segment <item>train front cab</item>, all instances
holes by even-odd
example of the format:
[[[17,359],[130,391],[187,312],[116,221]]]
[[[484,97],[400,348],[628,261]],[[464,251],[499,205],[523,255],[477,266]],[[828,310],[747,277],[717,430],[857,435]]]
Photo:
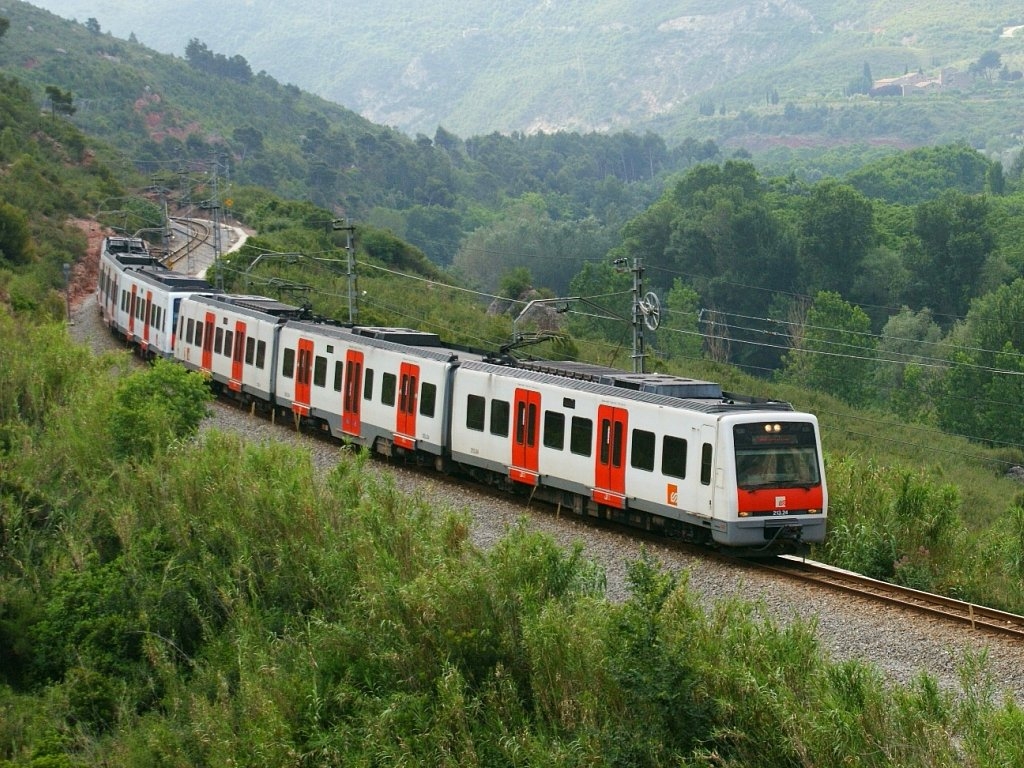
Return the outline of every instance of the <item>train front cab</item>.
[[[718,422],[715,469],[713,539],[724,546],[748,548],[755,553],[760,549],[769,552],[774,549],[805,549],[806,545],[821,543],[825,536],[827,511],[827,494],[817,421],[812,415],[793,412],[770,413],[723,416]]]

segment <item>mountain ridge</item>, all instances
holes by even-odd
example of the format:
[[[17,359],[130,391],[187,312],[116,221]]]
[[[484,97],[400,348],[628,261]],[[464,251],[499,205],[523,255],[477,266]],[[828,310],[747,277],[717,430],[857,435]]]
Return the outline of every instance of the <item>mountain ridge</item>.
[[[354,110],[373,122],[431,137],[439,126],[462,136],[501,132],[654,130],[669,139],[691,136],[716,138],[725,117],[732,122],[745,112],[772,115],[787,105],[862,109],[845,95],[847,87],[868,63],[877,77],[897,76],[907,71],[955,67],[964,71],[988,49],[997,50],[1011,69],[1024,69],[1024,34],[1004,35],[1024,22],[1024,13],[1005,0],[976,0],[919,9],[862,0],[837,4],[817,0],[720,3],[712,12],[698,2],[610,0],[594,5],[575,2],[515,0],[494,7],[483,0],[470,0],[455,7],[430,2],[406,8],[396,0],[364,5],[335,1],[292,0],[285,9],[239,0],[210,4],[158,0],[141,7],[129,0],[37,0],[36,5],[81,22],[94,17],[106,31],[179,55],[192,37],[227,55],[241,54],[256,68]],[[933,141],[950,140],[953,126],[940,117]],[[1009,120],[1000,118],[987,134],[1006,136]]]

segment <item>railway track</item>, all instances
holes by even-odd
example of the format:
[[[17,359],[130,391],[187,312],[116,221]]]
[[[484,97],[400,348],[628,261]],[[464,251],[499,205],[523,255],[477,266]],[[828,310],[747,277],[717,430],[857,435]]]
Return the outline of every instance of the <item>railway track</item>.
[[[211,226],[199,220],[186,218],[171,218],[175,223],[180,225],[186,236],[185,243],[170,251],[164,261],[167,266],[173,269],[183,259],[194,252],[197,248],[210,242],[212,231]]]
[[[758,567],[794,579],[921,613],[943,620],[969,626],[975,630],[1000,634],[1024,641],[1024,617],[974,604],[881,581],[823,564],[788,556],[783,556],[769,561],[757,562]]]

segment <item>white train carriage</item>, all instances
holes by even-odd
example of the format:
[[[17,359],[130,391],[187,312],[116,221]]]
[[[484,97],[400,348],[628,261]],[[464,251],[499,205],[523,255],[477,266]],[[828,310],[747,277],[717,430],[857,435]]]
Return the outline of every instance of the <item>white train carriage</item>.
[[[141,238],[113,237],[104,238],[101,249],[99,275],[97,283],[97,304],[106,323],[113,328],[120,298],[120,289],[121,277],[126,269],[159,266],[159,262],[150,252],[145,242]]]
[[[452,372],[459,360],[455,352],[442,346],[438,335],[401,328],[343,327],[302,322],[288,322],[280,333],[280,362],[276,369],[275,395],[277,406],[289,409],[300,418],[314,420],[337,437],[366,446],[384,455],[433,456],[438,467],[444,465]]]
[[[666,376],[635,374],[580,364],[548,364],[531,369],[468,361],[459,367],[452,396],[452,460],[478,474],[528,487],[532,493],[585,514],[597,515],[734,547],[758,548],[819,542],[824,538],[826,497],[816,420],[782,403],[738,402],[723,395],[718,384]],[[771,479],[756,483],[737,473],[737,457],[745,468],[759,459],[775,458],[778,471]],[[784,454],[799,453],[802,462],[788,475],[781,474]]]
[[[105,239],[101,256],[100,271],[97,287],[97,300],[105,323],[146,357],[172,357],[176,341],[176,326],[178,310],[182,300],[197,291],[214,291],[206,281],[170,270],[151,255],[144,242],[138,238],[112,237]]]
[[[278,343],[278,336],[285,322],[302,314],[299,308],[266,297],[206,294],[194,294],[181,302],[178,329],[179,342],[175,350],[175,358],[187,367],[208,374],[216,387],[235,393],[236,397],[247,402],[255,400],[268,404],[273,402]]]

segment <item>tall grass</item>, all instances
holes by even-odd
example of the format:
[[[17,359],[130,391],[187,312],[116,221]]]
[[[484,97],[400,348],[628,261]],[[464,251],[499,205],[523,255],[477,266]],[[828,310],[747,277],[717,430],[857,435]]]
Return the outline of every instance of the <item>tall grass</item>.
[[[465,511],[433,508],[370,469],[367,455],[339,452],[337,468],[320,479],[306,453],[272,441],[255,445],[212,430],[124,460],[105,437],[119,386],[106,364],[81,367],[21,416],[7,411],[6,434],[19,436],[0,453],[6,486],[0,496],[0,765],[390,765],[991,766],[1017,764],[1024,752],[1024,716],[1016,703],[999,701],[983,656],[963,658],[960,690],[942,690],[928,676],[896,686],[867,664],[831,661],[816,641],[814,622],[773,620],[757,605],[732,599],[704,609],[686,583],[646,556],[629,567],[630,598],[616,605],[603,598],[603,573],[578,548],[566,549],[518,524],[487,551],[471,545]],[[1019,595],[1022,530],[1019,508],[1001,527],[976,533],[955,513],[963,498],[953,483],[937,483],[935,473],[833,454],[828,460],[834,505],[830,557],[900,579],[972,594]],[[4,380],[12,383],[43,362],[7,358]]]

